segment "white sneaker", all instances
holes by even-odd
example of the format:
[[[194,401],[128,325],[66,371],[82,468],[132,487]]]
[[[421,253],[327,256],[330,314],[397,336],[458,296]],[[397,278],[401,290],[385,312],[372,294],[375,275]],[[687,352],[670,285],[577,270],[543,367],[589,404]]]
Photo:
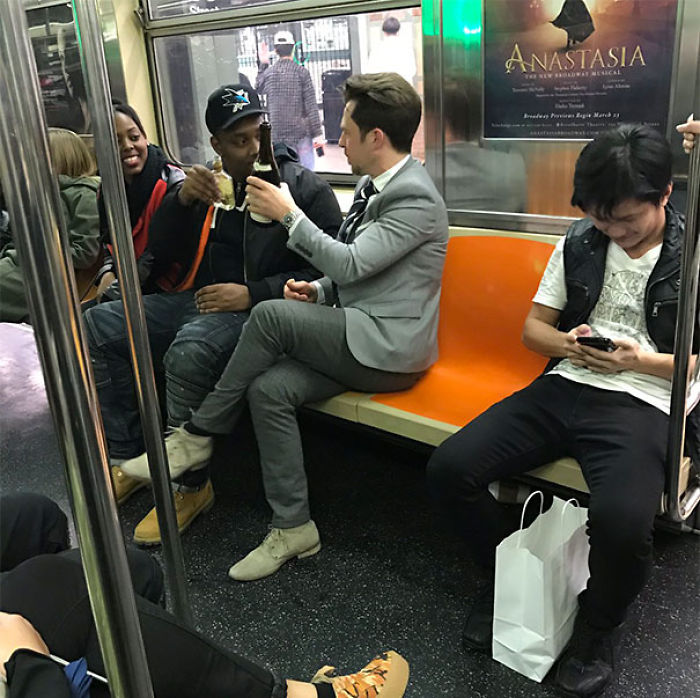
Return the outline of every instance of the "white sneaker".
[[[286,529],[272,528],[260,546],[256,548],[243,559],[230,568],[228,573],[231,578],[238,581],[250,581],[260,579],[270,575],[277,571],[284,563],[294,557],[305,558],[318,553],[321,548],[320,537],[315,523],[312,520],[298,527]]]
[[[213,437],[193,435],[182,427],[177,427],[165,438],[165,444],[171,479],[175,479],[188,470],[205,466],[211,458],[213,447]],[[148,464],[147,454],[144,453],[137,457],[123,462],[120,467],[123,472],[130,477],[142,480],[151,480]]]

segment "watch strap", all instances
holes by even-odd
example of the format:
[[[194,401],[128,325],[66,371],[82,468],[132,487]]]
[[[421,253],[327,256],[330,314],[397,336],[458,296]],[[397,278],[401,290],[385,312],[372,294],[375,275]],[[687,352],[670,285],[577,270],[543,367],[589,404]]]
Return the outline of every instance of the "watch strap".
[[[288,230],[290,229],[297,219],[301,216],[301,212],[298,210],[291,210],[282,217],[281,222],[284,227]]]

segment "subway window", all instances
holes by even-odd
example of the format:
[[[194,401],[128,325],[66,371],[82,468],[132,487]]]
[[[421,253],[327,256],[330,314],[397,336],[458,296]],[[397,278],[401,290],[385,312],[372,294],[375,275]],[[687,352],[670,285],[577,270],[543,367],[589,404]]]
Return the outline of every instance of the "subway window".
[[[387,11],[321,18],[154,38],[153,43],[163,117],[165,142],[172,155],[184,164],[205,162],[213,156],[204,119],[204,111],[208,95],[221,84],[240,83],[258,88],[270,113],[274,140],[283,140],[296,149],[303,164],[319,172],[350,173],[350,168],[338,143],[343,106],[340,85],[353,73],[391,71],[398,72],[423,95],[420,7]],[[426,157],[422,126],[414,142],[413,155],[422,160]],[[293,81],[282,76],[291,73],[299,79]]]

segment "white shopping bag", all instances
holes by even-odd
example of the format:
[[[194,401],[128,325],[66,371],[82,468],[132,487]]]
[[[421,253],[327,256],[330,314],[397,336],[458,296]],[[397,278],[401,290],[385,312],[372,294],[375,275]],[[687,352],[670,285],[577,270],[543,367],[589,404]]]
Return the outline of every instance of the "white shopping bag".
[[[567,502],[555,497],[551,508],[542,515],[543,494],[535,491],[524,504],[520,529],[502,541],[496,551],[495,597],[493,631],[493,658],[527,677],[539,682],[543,679],[569,640],[578,608],[577,596],[584,587],[588,576],[588,540],[584,529],[588,511],[580,508],[574,499]],[[540,496],[540,515],[527,529],[523,529],[524,513],[534,495]]]

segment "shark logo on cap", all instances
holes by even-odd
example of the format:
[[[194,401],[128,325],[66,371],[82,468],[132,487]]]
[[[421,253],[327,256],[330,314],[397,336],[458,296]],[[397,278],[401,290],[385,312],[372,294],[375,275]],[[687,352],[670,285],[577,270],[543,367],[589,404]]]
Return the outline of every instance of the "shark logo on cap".
[[[234,90],[229,88],[226,88],[223,98],[223,107],[231,107],[234,114],[249,105],[250,103],[248,92],[242,89],[238,90]]]

